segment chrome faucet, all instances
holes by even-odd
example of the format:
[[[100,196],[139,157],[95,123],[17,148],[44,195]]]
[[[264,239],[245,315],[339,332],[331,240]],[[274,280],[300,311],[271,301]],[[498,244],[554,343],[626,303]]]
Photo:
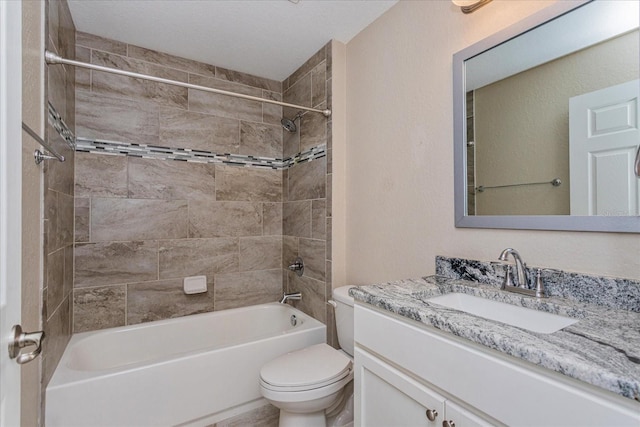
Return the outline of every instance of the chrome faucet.
[[[304,264],[302,258],[298,257],[297,257],[294,262],[294,263],[288,266],[288,269],[295,272],[298,276],[302,276],[304,272]]]
[[[536,279],[535,283],[536,285],[535,289],[528,289],[528,277],[526,264],[522,260],[518,252],[512,248],[508,248],[503,250],[499,257],[499,261],[507,261],[510,253],[513,257],[516,265],[517,286],[514,285],[511,275],[511,265],[505,265],[505,278],[503,283],[501,289],[509,291],[537,297],[538,298],[546,298],[547,296],[541,276],[541,269],[537,269]]]
[[[515,249],[511,248],[505,248],[501,253],[499,257],[499,261],[507,261],[510,253],[515,260],[516,270],[517,283],[518,287],[526,289],[528,288],[528,276],[526,268],[526,264],[522,260],[519,253]],[[509,280],[510,269],[506,269],[506,276],[505,280]]]
[[[297,292],[295,293],[284,293],[282,298],[280,301],[281,305],[282,304],[289,300],[300,300],[302,299],[302,295],[301,292]]]

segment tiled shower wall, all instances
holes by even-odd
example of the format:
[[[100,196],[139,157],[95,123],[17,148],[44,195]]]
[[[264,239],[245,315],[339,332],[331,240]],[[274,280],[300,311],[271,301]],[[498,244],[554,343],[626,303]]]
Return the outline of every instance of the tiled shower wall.
[[[327,145],[327,156],[321,160],[298,165],[284,172],[283,185],[283,240],[284,244],[283,261],[290,265],[298,255],[304,260],[305,268],[302,278],[286,269],[286,288],[288,292],[302,291],[303,299],[292,304],[298,308],[327,324],[327,337],[329,343],[336,345],[335,331],[332,307],[325,303],[331,298],[331,160],[331,119],[315,113],[305,113],[297,123],[300,132],[294,133],[284,132],[283,143],[285,157],[321,144]],[[283,82],[283,98],[285,102],[322,109],[331,108],[331,43],[328,43]],[[296,109],[284,108],[284,116],[292,119],[297,113]]]
[[[48,142],[66,158],[65,162],[45,161],[42,165],[44,185],[43,230],[43,293],[42,297],[43,319],[43,328],[46,338],[43,342],[43,390],[48,383],[71,335],[71,299],[73,280],[74,177],[74,152],[50,125],[46,125],[45,137]],[[68,6],[66,1],[49,0],[45,4],[47,49],[67,58],[74,58],[75,46],[75,29]],[[74,130],[74,70],[62,65],[45,66],[46,98],[55,108],[70,129]],[[44,112],[46,117],[47,106],[43,105]]]
[[[75,192],[75,274],[73,298],[74,332],[85,331],[273,301],[281,296],[285,278],[283,271],[283,193],[288,187],[283,179],[283,171],[220,165],[77,153]],[[92,71],[76,69],[76,136],[98,139],[272,157],[283,157],[281,107]],[[282,83],[272,81],[78,32],[76,54],[79,60],[257,96],[281,100]],[[186,295],[182,292],[183,277],[206,274],[209,290],[206,294]],[[302,180],[293,185],[296,193],[311,194],[314,183]],[[308,163],[326,163],[326,158]]]

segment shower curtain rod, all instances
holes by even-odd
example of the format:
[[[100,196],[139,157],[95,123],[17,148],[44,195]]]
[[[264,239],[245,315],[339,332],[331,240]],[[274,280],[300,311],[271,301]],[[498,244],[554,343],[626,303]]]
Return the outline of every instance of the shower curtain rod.
[[[229,96],[288,107],[306,111],[320,113],[327,117],[331,117],[331,110],[327,109],[323,110],[273,100],[212,88],[148,75],[111,68],[63,58],[52,52],[45,50],[45,61],[49,64],[63,64],[121,75],[136,78],[198,90],[222,95]]]

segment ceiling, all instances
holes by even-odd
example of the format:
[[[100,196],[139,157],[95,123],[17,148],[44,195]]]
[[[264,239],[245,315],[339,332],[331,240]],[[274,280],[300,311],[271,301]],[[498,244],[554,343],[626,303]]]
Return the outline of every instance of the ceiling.
[[[222,67],[280,81],[286,78],[332,38],[346,43],[398,1],[396,0],[215,0],[214,0],[68,0],[69,6],[77,30]]]

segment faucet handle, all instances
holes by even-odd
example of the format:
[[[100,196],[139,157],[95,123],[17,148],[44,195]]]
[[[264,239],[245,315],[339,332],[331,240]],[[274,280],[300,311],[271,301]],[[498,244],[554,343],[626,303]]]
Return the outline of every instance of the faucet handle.
[[[299,277],[303,275],[304,271],[304,265],[303,261],[301,257],[297,257],[294,262],[294,263],[288,266],[288,269],[295,272]]]
[[[535,292],[535,296],[538,298],[546,298],[547,296],[545,290],[544,284],[541,278],[541,269],[537,269],[536,271]]]
[[[509,287],[513,287],[515,286],[513,282],[512,273],[512,266],[509,264],[505,264],[505,275],[503,283],[501,289],[506,289],[509,285]]]

